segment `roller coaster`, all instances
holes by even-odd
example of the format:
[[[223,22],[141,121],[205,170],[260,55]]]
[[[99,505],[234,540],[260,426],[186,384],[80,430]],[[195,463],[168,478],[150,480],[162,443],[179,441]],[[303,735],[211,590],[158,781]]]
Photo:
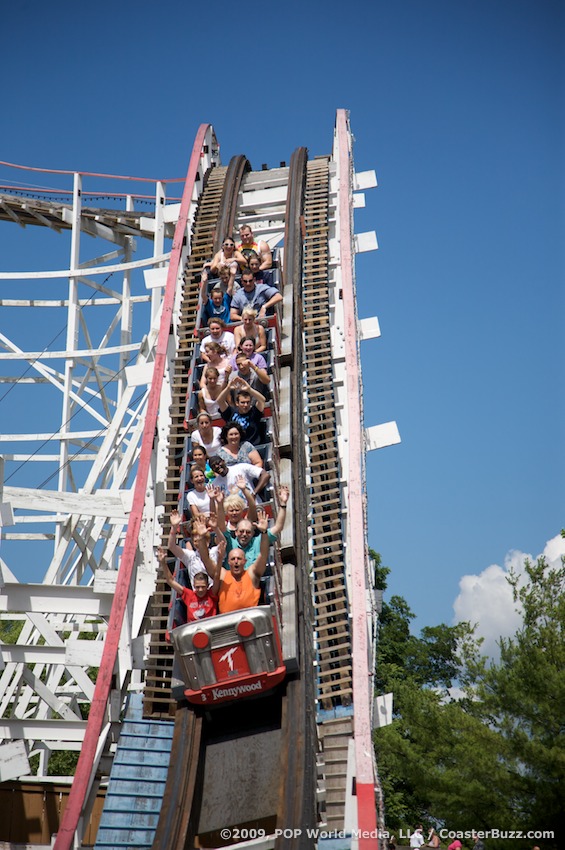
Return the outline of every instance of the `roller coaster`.
[[[0,382],[15,414],[9,433],[5,415],[0,436],[1,570],[0,619],[0,770],[1,846],[182,849],[196,847],[317,848],[381,848],[382,802],[372,742],[374,707],[372,672],[378,607],[367,543],[365,451],[399,442],[395,422],[364,429],[359,343],[380,333],[376,319],[357,319],[355,288],[355,253],[376,248],[375,234],[354,234],[353,211],[376,181],[373,172],[355,173],[348,112],[338,109],[331,154],[310,159],[305,148],[294,150],[288,165],[256,172],[243,154],[222,165],[213,127],[203,124],[196,134],[181,198],[166,198],[175,181],[155,180],[154,196],[131,191],[142,179],[74,173],[72,189],[31,190],[15,181],[0,187],[0,221],[71,237],[69,268],[46,272],[0,272]],[[199,356],[202,264],[244,223],[274,251],[277,285],[283,297],[269,321],[271,395],[264,457],[273,485],[269,510],[276,515],[278,486],[287,484],[291,493],[287,522],[272,552],[267,602],[276,618],[284,670],[267,694],[222,693],[217,707],[191,705],[185,698],[171,641],[171,592],[158,571],[155,550],[169,540],[171,512],[184,503]],[[115,247],[84,260],[83,233]],[[65,348],[52,333],[59,326],[42,318],[50,314],[64,320]],[[99,188],[108,179],[121,182],[124,192]],[[29,583],[31,562],[44,572]],[[37,469],[51,472],[38,487]]]

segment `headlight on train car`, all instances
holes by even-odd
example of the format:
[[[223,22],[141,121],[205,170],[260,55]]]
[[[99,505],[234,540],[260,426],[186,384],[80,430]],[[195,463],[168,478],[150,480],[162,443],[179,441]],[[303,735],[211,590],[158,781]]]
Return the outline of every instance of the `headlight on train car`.
[[[250,620],[245,618],[241,619],[237,625],[236,630],[240,637],[244,638],[248,638],[255,634],[255,624]]]
[[[193,647],[200,650],[204,650],[209,646],[210,642],[210,637],[207,631],[199,630],[194,633],[192,637],[192,641]]]

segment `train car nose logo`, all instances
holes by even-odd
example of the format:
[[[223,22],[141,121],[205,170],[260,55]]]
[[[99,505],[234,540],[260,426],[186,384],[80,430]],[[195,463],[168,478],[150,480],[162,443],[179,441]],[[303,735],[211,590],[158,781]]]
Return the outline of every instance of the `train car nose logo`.
[[[230,649],[219,658],[219,662],[227,662],[230,672],[234,672],[234,666],[233,657],[238,647],[236,646]]]

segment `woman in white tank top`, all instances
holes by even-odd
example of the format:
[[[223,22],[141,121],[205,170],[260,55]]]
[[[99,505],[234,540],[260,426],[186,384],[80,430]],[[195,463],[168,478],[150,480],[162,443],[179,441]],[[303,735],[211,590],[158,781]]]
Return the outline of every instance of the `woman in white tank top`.
[[[218,274],[221,267],[226,267],[232,269],[236,273],[246,266],[246,260],[242,253],[236,249],[234,240],[229,237],[225,237],[223,241],[222,249],[216,253],[212,261],[211,270],[212,274]]]
[[[199,410],[207,413],[212,419],[221,418],[219,403],[219,399],[222,393],[225,390],[224,396],[227,395],[228,379],[228,372],[224,377],[224,384],[220,385],[218,380],[219,376],[218,369],[213,366],[206,366],[203,375],[203,384],[198,393],[198,400]]]

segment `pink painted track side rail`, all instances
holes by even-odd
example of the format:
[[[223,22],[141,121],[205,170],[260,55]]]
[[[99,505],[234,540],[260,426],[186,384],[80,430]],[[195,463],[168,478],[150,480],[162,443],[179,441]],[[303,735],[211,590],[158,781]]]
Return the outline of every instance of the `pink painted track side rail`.
[[[163,183],[182,182],[184,178],[154,178],[127,176],[93,172],[81,171],[77,172],[68,170],[55,169],[51,169],[22,165],[0,160],[0,166],[4,166],[16,169],[40,173],[73,175],[75,173],[79,173],[83,176],[88,176],[139,182]]]
[[[378,847],[370,704],[370,679],[366,608],[366,564],[362,468],[361,409],[359,393],[360,379],[357,338],[357,329],[353,273],[353,250],[351,225],[352,167],[348,127],[347,111],[339,108],[336,119],[339,165],[339,189],[341,269],[345,331],[345,355],[348,380],[349,432],[348,505],[349,527],[349,559],[351,566],[352,584],[353,700],[355,715],[355,749],[358,828],[360,832],[358,847],[362,850]]]
[[[174,236],[166,284],[151,387],[148,402],[132,505],[103,652],[84,739],[68,801],[54,846],[54,850],[70,850],[87,795],[101,731],[106,718],[107,708],[122,626],[132,579],[153,449],[153,444],[166,362],[169,333],[172,317],[178,272],[191,202],[205,137],[210,125],[202,124],[196,134],[182,197],[180,213]]]

